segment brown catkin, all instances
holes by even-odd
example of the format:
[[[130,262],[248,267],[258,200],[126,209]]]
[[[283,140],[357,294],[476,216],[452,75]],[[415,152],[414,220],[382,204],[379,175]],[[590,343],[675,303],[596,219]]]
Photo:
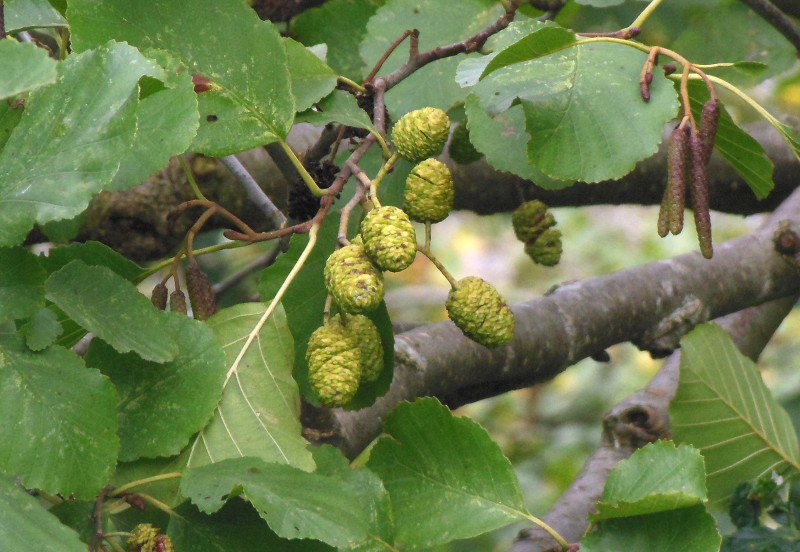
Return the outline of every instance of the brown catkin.
[[[703,158],[704,164],[707,164],[713,149],[715,138],[717,131],[720,114],[720,107],[719,102],[715,99],[709,99],[704,105],[701,114],[699,126],[699,136],[702,146]]]
[[[707,166],[705,162],[702,139],[698,134],[693,132],[690,138],[691,164],[691,184],[690,191],[691,205],[694,212],[695,223],[701,252],[705,258],[711,258],[713,253],[711,227],[709,207],[709,199]]]
[[[155,285],[151,293],[151,302],[157,309],[161,310],[165,310],[166,308],[168,297],[168,290],[164,282],[161,282]]]
[[[187,315],[187,310],[185,294],[180,290],[175,290],[170,294],[169,299],[170,311],[177,312],[182,314]]]
[[[669,192],[668,207],[669,230],[674,236],[682,231],[684,220],[687,169],[690,155],[689,151],[690,131],[688,126],[675,128],[671,133],[668,146],[668,187]]]
[[[665,188],[659,212],[657,227],[659,236],[663,238],[669,233],[670,225],[669,201],[671,196],[671,192],[669,184]]]
[[[218,311],[214,292],[210,280],[197,263],[190,262],[185,273],[186,285],[194,317],[198,320],[206,320]]]

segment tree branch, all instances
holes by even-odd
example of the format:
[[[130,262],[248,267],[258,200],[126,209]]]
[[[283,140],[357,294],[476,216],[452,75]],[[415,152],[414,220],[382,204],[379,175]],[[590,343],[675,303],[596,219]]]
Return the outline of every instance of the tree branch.
[[[749,7],[771,25],[779,32],[800,52],[800,27],[769,0],[740,0]]]
[[[567,367],[616,343],[631,341],[662,356],[677,347],[679,338],[699,323],[798,292],[800,285],[795,267],[774,250],[773,239],[780,220],[800,225],[800,192],[795,192],[762,229],[717,245],[713,260],[704,260],[697,252],[562,286],[545,296],[513,307],[517,322],[515,339],[510,346],[489,350],[469,340],[450,322],[436,322],[401,334],[396,338],[394,379],[388,392],[371,407],[356,412],[336,411],[338,443],[347,455],[354,456],[379,434],[384,417],[399,402],[432,395],[453,407],[551,379]]]

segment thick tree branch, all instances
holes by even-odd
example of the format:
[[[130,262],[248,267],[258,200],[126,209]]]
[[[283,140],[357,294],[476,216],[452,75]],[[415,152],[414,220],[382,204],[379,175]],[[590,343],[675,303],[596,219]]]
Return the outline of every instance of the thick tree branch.
[[[796,293],[800,288],[795,267],[774,250],[773,239],[780,220],[800,225],[800,192],[796,192],[771,218],[768,225],[758,231],[717,245],[713,259],[707,260],[694,253],[559,287],[547,296],[514,306],[517,323],[515,339],[511,345],[491,351],[470,341],[451,322],[437,322],[397,335],[395,350],[395,376],[388,393],[369,408],[354,412],[336,411],[338,441],[345,453],[353,457],[379,434],[384,417],[399,402],[433,394],[452,407],[551,379],[567,367],[614,344],[629,341],[662,355],[676,347],[679,338],[699,323]]]

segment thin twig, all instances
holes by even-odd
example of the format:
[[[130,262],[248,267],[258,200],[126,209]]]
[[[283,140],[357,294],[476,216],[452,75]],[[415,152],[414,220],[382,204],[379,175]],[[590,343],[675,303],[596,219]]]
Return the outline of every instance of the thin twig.
[[[102,511],[105,501],[109,494],[113,491],[114,487],[110,485],[102,489],[96,500],[92,516],[95,527],[95,532],[89,550],[93,551],[96,550],[100,542],[103,538],[104,533],[102,517]]]
[[[274,228],[279,228],[286,222],[286,218],[282,212],[278,209],[235,155],[229,155],[219,159],[222,163],[237,179],[246,191],[249,199],[265,214],[272,224]]]
[[[800,27],[769,0],[740,0],[749,7],[779,32],[800,52]]]
[[[4,1],[0,0],[0,39],[6,38],[5,22],[4,9]]]

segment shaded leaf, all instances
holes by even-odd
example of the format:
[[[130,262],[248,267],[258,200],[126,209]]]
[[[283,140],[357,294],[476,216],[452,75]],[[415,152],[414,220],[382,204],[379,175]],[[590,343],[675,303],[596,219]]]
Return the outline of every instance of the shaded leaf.
[[[677,509],[702,504],[706,498],[705,475],[703,459],[698,450],[690,446],[675,447],[670,441],[657,441],[638,450],[629,458],[618,463],[608,476],[601,500],[597,506],[598,513],[590,517],[594,520],[641,515]]]
[[[295,97],[295,110],[300,111],[306,110],[333,90],[337,82],[336,73],[315,55],[301,44],[289,38],[283,38],[289,66],[291,82],[291,87]]]
[[[157,362],[164,362],[174,359],[178,351],[173,332],[164,313],[155,309],[147,298],[138,292],[134,286],[109,269],[101,266],[90,266],[76,259],[52,274],[45,283],[46,297],[86,330],[91,331],[120,352],[134,351],[145,359]]]
[[[321,6],[306,10],[292,21],[291,30],[293,36],[308,46],[324,43],[328,46],[327,64],[340,74],[354,80],[359,80],[366,75],[358,50],[359,44],[366,33],[367,22],[384,0],[329,0]]]
[[[51,5],[47,0],[16,0],[5,2],[5,26],[8,33],[21,31],[27,29],[53,27],[66,27],[67,23],[61,14],[55,9]]]
[[[794,429],[786,411],[771,397],[753,362],[739,352],[728,334],[718,326],[710,324],[699,326],[681,340],[682,348],[679,386],[670,408],[671,428],[676,441],[691,444],[699,449],[705,458],[709,499],[718,502],[727,499],[739,483],[773,473],[794,472],[800,468],[800,449]]]
[[[211,420],[194,441],[188,463],[191,468],[231,458],[246,456],[257,457],[265,461],[289,464],[307,470],[313,469],[313,462],[302,437],[299,419],[299,396],[296,382],[292,379],[293,342],[283,308],[278,306],[250,344],[246,342],[268,306],[262,303],[243,303],[223,310],[207,321],[225,351],[227,377],[221,399]]]
[[[580,552],[617,552],[625,550],[646,550],[650,552],[673,552],[680,550],[695,552],[718,552],[721,540],[714,518],[708,513],[702,505],[692,507],[638,516],[611,519],[600,523],[596,530],[584,537],[580,544]]]
[[[357,493],[343,483],[340,477],[322,475],[306,472],[284,464],[269,464],[255,458],[233,458],[213,464],[187,470],[181,483],[181,489],[203,512],[212,513],[218,511],[229,497],[242,494],[250,501],[276,534],[284,538],[314,538],[338,547],[344,547],[361,542],[366,538],[369,516]]]
[[[32,43],[23,43],[12,40],[1,40],[0,45],[0,94],[0,99],[26,92],[38,87],[55,82],[56,78],[56,61],[49,57],[46,50],[38,47]]]
[[[500,52],[489,61],[481,76],[483,78],[495,71],[504,67],[543,56],[564,48],[576,41],[575,34],[567,30],[557,26],[542,23],[540,27],[536,28],[529,34]]]
[[[96,370],[86,368],[82,360],[70,350],[55,346],[38,353],[27,350],[20,340],[0,338],[0,391],[4,399],[0,402],[0,443],[0,466],[5,472],[18,475],[25,486],[66,495],[73,493],[79,498],[91,499],[106,484],[115,463],[119,446],[116,411],[117,395],[111,382]]]
[[[336,90],[317,104],[317,109],[307,110],[297,115],[296,122],[305,122],[320,126],[333,122],[344,124],[348,126],[375,131],[372,123],[365,111],[361,109],[353,95],[341,90]]]
[[[368,467],[379,475],[390,495],[397,522],[397,540],[407,547],[428,547],[458,539],[471,537],[525,518],[527,514],[513,469],[498,447],[481,427],[469,419],[454,417],[447,408],[434,399],[426,398],[412,404],[402,403],[388,416],[384,428],[386,436],[381,437],[372,450]]]
[[[33,351],[39,351],[51,346],[63,331],[63,327],[59,322],[56,313],[52,310],[48,308],[42,308],[33,315],[22,329],[26,342],[27,347]]]
[[[285,138],[291,127],[295,109],[283,42],[271,22],[259,20],[254,10],[239,0],[195,0],[191,6],[191,17],[187,17],[186,3],[181,0],[157,0],[148,2],[147,9],[127,0],[111,0],[100,2],[89,0],[74,0],[69,3],[68,15],[71,25],[73,47],[78,51],[93,47],[111,38],[122,40],[141,48],[153,48],[167,50],[185,65],[190,74],[203,74],[223,89],[198,94],[201,127],[190,149],[219,157]],[[209,114],[217,117],[212,121],[208,119]]]
[[[119,395],[119,432],[121,444],[119,459],[126,462],[145,457],[171,456],[178,454],[189,441],[209,420],[219,399],[225,374],[225,359],[224,354],[214,334],[207,325],[182,315],[170,314],[167,318],[167,325],[173,329],[179,353],[174,360],[162,364],[146,361],[134,353],[121,354],[97,338],[92,343],[85,358],[88,365],[97,368],[112,380]]]
[[[133,281],[138,278],[144,273],[144,269],[120,254],[106,245],[96,241],[89,241],[81,243],[74,243],[63,246],[51,248],[46,256],[42,255],[38,257],[40,263],[50,275],[74,260],[79,260],[90,266],[100,266],[108,268],[126,280]]]
[[[24,104],[17,105],[14,101],[7,101],[5,102],[0,102],[0,151],[3,149],[11,135],[12,131],[16,126],[24,113]]]
[[[368,69],[372,68],[393,42],[409,29],[419,29],[419,52],[465,39],[481,30],[499,17],[503,12],[502,5],[492,0],[462,0],[458,2],[433,2],[421,3],[416,0],[392,0],[377,10],[367,25],[367,34],[360,46],[361,56]],[[422,68],[390,90],[386,96],[386,103],[393,116],[397,118],[409,111],[424,107],[436,107],[446,110],[465,98],[465,93],[455,81],[456,68],[463,55],[438,60]],[[395,50],[378,74],[386,76],[407,61],[408,55],[407,41]]]
[[[10,248],[0,248],[0,321],[11,319],[18,319],[28,317],[44,306],[44,284],[46,273],[38,262],[37,257],[22,247]]]
[[[0,524],[0,549],[8,551],[16,551],[35,550],[39,552],[86,552],[86,543],[81,542],[76,533],[64,525],[41,505],[36,498],[31,496],[13,482],[13,478],[0,475],[0,509],[3,513],[3,518]]]
[[[22,241],[34,224],[73,217],[85,209],[91,197],[108,185],[119,167],[119,159],[125,155],[134,139],[136,128],[135,118],[138,99],[138,81],[144,75],[159,76],[162,70],[127,44],[110,43],[92,51],[70,56],[58,65],[59,75],[56,84],[33,90],[27,100],[24,112],[0,156],[0,244],[14,245]]]

